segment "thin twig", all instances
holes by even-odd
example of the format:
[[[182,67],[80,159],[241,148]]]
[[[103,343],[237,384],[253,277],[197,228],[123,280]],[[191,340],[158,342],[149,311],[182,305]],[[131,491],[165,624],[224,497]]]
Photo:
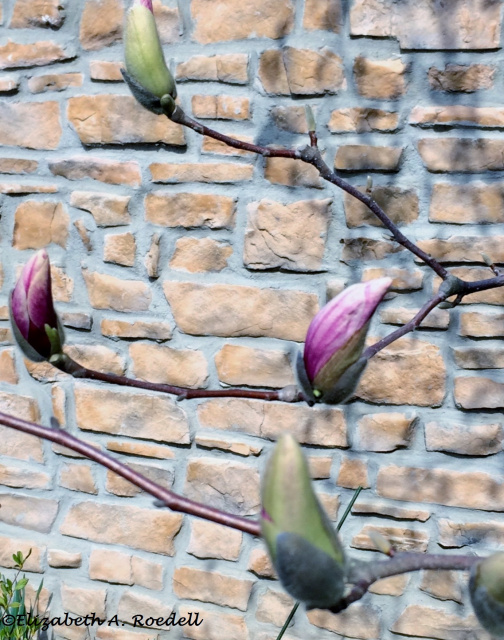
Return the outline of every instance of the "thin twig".
[[[260,525],[255,521],[249,520],[243,517],[231,514],[188,499],[162,487],[109,455],[82,441],[61,429],[56,430],[0,412],[0,424],[16,429],[20,431],[52,441],[73,450],[106,467],[155,497],[162,502],[173,511],[185,513],[208,520],[257,536],[261,536]]]

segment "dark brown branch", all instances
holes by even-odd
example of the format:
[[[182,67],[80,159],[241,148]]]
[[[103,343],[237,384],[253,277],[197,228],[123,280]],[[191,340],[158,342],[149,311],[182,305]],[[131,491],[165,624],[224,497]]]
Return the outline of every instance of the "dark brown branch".
[[[106,467],[155,497],[172,510],[199,517],[208,520],[257,536],[261,535],[259,524],[255,521],[231,514],[188,499],[164,488],[105,453],[82,441],[62,430],[49,428],[38,424],[26,421],[4,413],[0,411],[0,424],[16,429],[20,431],[52,441],[73,450]]]

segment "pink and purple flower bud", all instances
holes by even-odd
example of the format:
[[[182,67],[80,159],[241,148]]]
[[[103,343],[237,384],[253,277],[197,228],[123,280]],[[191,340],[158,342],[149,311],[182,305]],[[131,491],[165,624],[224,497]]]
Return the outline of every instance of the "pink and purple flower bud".
[[[309,385],[310,391],[315,399],[330,403],[343,402],[353,391],[367,363],[361,358],[370,321],[376,309],[388,290],[392,282],[391,278],[379,278],[368,282],[360,283],[350,286],[324,306],[316,315],[309,326],[305,342],[303,362],[298,362],[298,375],[303,387]]]
[[[300,446],[291,435],[286,434],[279,439],[269,460],[262,481],[262,497],[261,528],[269,553],[282,585],[290,595],[306,604],[307,608],[325,608],[337,603],[343,594],[346,572],[346,561],[338,536],[314,493],[307,463]]]
[[[19,345],[27,357],[35,361],[43,361],[60,352],[63,340],[63,336],[53,304],[49,258],[45,250],[41,250],[34,255],[23,268],[22,272],[11,294],[10,301],[10,314],[14,334]]]

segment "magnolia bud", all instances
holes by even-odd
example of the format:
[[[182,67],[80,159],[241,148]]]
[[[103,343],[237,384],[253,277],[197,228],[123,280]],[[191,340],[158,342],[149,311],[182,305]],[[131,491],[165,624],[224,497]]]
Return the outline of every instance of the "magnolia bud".
[[[34,255],[24,267],[20,276],[10,297],[10,313],[13,332],[18,344],[27,357],[34,361],[39,362],[47,360],[52,356],[61,353],[61,346],[63,342],[63,334],[53,304],[51,285],[50,263],[46,250],[41,250]]]
[[[282,584],[290,595],[306,604],[307,608],[326,608],[338,602],[342,598],[345,581],[345,559],[339,539],[313,490],[306,460],[299,445],[291,435],[284,435],[279,440],[267,465],[262,484],[261,528],[273,563]]]
[[[123,74],[135,97],[144,107],[158,114],[163,113],[166,108],[169,116],[175,106],[174,100],[177,94],[174,80],[166,64],[153,13],[152,0],[134,0],[134,4],[127,13],[124,38],[125,48],[125,60],[127,73]]]
[[[480,624],[495,637],[504,638],[504,552],[499,552],[473,565],[470,576],[469,585],[470,598],[474,610]]]
[[[308,387],[313,398],[329,403],[340,403],[352,394],[367,363],[365,359],[361,358],[371,317],[392,283],[391,278],[381,278],[350,286],[324,306],[316,315],[309,326],[305,342],[303,363],[298,362],[298,376],[304,391]],[[304,374],[302,370],[304,364]]]

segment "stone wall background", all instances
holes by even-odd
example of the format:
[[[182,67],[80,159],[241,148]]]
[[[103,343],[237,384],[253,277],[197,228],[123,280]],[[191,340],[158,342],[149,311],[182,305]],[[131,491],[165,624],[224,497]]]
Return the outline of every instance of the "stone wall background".
[[[365,487],[342,536],[357,557],[372,558],[368,527],[375,527],[404,549],[485,554],[504,545],[504,485],[502,444],[504,289],[467,297],[457,310],[431,313],[425,328],[391,346],[372,361],[353,402],[344,408],[289,406],[242,400],[211,400],[174,403],[169,397],[70,379],[47,366],[29,364],[13,346],[6,304],[18,271],[36,249],[47,246],[54,269],[54,292],[73,356],[90,367],[194,388],[224,385],[282,386],[293,382],[292,358],[316,309],[348,283],[391,273],[395,287],[370,333],[379,338],[411,317],[438,284],[432,273],[391,242],[369,214],[300,164],[275,159],[268,161],[229,149],[139,109],[121,79],[123,1],[119,0],[3,0],[0,47],[0,409],[46,424],[54,414],[65,428],[187,496],[243,514],[257,515],[259,473],[277,435],[289,429],[306,445],[319,493],[334,522],[340,517],[359,483]],[[376,198],[407,235],[459,273],[490,277],[481,252],[504,264],[504,120],[500,1],[284,0],[155,0],[155,9],[183,108],[221,131],[266,144],[301,145],[307,142],[304,104],[313,106],[325,158],[356,186],[373,177]],[[52,613],[118,615],[120,620],[198,610],[205,624],[166,632],[95,626],[90,637],[115,640],[187,637],[208,640],[274,640],[292,604],[272,577],[261,542],[212,524],[154,508],[151,498],[117,477],[61,448],[0,427],[0,565],[9,569],[13,551],[34,549],[26,569],[33,585],[44,576],[44,597],[53,592]],[[286,638],[486,638],[468,608],[465,575],[425,573],[385,580],[364,600],[339,616],[299,611]],[[85,639],[85,628],[59,628],[62,638]]]

